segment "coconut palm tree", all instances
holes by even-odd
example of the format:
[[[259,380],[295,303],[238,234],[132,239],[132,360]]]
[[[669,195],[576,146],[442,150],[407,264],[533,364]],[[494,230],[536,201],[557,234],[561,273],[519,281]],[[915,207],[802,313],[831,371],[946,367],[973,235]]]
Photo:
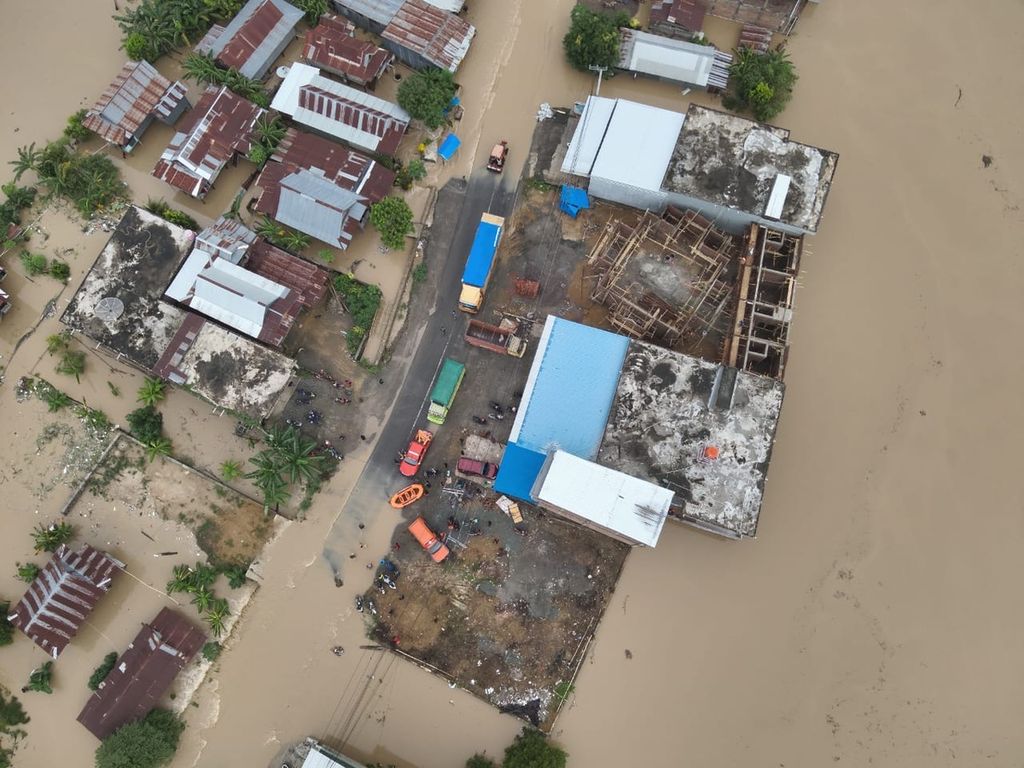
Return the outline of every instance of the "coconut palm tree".
[[[53,661],[47,661],[40,667],[31,672],[28,685],[22,688],[22,692],[34,691],[48,694],[52,694],[52,671]]]
[[[15,171],[14,180],[18,181],[25,172],[36,169],[42,154],[40,150],[36,150],[34,141],[31,144],[17,149],[18,158],[8,163],[13,166]]]
[[[308,481],[318,477],[322,470],[322,458],[314,453],[317,447],[316,443],[301,436],[298,432],[293,430],[287,441],[276,450],[276,455],[281,469],[290,483],[297,483],[300,479]]]
[[[154,461],[159,456],[167,456],[171,454],[172,448],[172,443],[167,437],[161,437],[146,444],[145,448],[147,456],[150,462]]]
[[[257,487],[263,488],[265,485],[283,481],[280,474],[280,467],[278,459],[271,450],[266,450],[261,452],[249,460],[256,469],[246,474],[246,477],[253,480]]]
[[[84,352],[69,350],[65,350],[59,363],[56,368],[56,372],[67,375],[72,375],[76,378],[76,382],[80,382],[80,376],[85,370],[86,365]]]
[[[66,543],[75,535],[73,526],[65,522],[59,523],[53,523],[48,526],[40,524],[35,527],[32,534],[34,543],[34,548],[37,553],[42,551],[53,552],[62,544]]]
[[[213,592],[208,587],[204,586],[193,591],[192,603],[196,608],[199,613],[203,613],[207,611],[215,599]]]
[[[189,591],[192,581],[192,570],[186,565],[180,564],[175,566],[172,573],[172,578],[167,582],[166,591],[170,594]]]
[[[226,621],[230,614],[228,602],[225,599],[221,598],[213,600],[206,613],[205,618],[210,629],[215,637],[219,637],[224,633]]]
[[[276,508],[281,504],[286,502],[290,496],[286,484],[279,475],[263,484],[258,486],[263,493],[263,500],[265,512],[269,512],[271,508]]]
[[[165,399],[166,395],[166,383],[161,379],[153,377],[146,377],[144,382],[138,392],[137,401],[147,405],[154,406]]]
[[[182,61],[182,68],[184,75],[200,83],[221,83],[221,71],[211,55],[191,53]]]
[[[217,578],[218,573],[216,569],[206,563],[198,562],[191,570],[191,575],[192,583],[195,588],[207,588],[212,587]]]

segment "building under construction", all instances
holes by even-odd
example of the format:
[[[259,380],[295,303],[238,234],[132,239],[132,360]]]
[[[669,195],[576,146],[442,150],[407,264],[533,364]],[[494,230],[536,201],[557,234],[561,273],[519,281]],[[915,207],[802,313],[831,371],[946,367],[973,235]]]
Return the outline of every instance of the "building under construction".
[[[753,223],[745,239],[725,233],[697,211],[668,207],[662,217],[647,211],[634,226],[614,218],[607,223],[588,256],[585,278],[594,281],[591,298],[608,309],[608,324],[615,330],[636,340],[652,341],[671,349],[694,354],[746,371],[781,379],[785,363],[803,236],[785,234]]]

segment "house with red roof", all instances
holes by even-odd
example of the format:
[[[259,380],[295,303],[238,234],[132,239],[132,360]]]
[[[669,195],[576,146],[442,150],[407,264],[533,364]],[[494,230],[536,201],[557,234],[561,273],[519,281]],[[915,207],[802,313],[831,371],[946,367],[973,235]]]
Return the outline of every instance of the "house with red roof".
[[[236,70],[244,76],[259,80],[264,76],[294,37],[296,26],[303,17],[304,12],[284,0],[250,0],[226,26],[214,25],[195,47],[197,53],[208,54],[223,67]]]
[[[371,42],[355,37],[355,26],[349,21],[337,15],[326,14],[321,17],[318,25],[306,32],[302,55],[303,61],[355,85],[372,89],[377,81],[394,61],[394,55]]]

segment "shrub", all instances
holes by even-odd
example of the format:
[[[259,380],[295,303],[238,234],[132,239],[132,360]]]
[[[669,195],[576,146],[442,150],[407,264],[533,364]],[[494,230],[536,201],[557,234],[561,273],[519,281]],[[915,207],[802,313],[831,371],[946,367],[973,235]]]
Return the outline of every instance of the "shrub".
[[[81,141],[87,139],[92,133],[83,123],[88,110],[81,109],[68,118],[63,134],[67,138],[76,141]]]
[[[240,462],[233,460],[226,460],[220,464],[220,473],[222,478],[226,481],[230,481],[239,478],[242,474],[242,468]]]
[[[338,274],[334,280],[335,289],[344,301],[353,320],[353,327],[350,331],[347,338],[347,346],[350,353],[354,355],[358,350],[364,337],[371,326],[381,301],[382,295],[380,288],[360,282],[350,275],[344,274]]]
[[[497,764],[489,758],[479,753],[474,755],[466,761],[466,768],[498,768]]]
[[[33,563],[24,563],[26,564],[17,563],[17,578],[23,582],[30,583],[35,580],[41,570],[39,566]]]
[[[166,385],[165,381],[157,377],[150,377],[146,376],[143,385],[139,388],[137,396],[137,401],[149,406],[154,406],[166,398]]]
[[[134,61],[140,61],[150,58],[147,54],[151,53],[151,48],[145,37],[140,32],[131,32],[123,38],[121,46],[128,58]],[[156,59],[156,56],[151,57]]]
[[[422,283],[426,280],[428,273],[428,269],[425,262],[420,262],[412,271],[411,275],[413,283],[416,284]]]
[[[65,283],[67,283],[70,277],[70,268],[68,264],[62,261],[54,260],[49,267],[49,273],[52,277]]]
[[[416,158],[410,160],[406,168],[408,175],[415,181],[422,180],[427,174],[426,168],[422,159]]]
[[[446,112],[457,89],[452,73],[438,68],[434,68],[418,72],[403,80],[399,88],[397,97],[399,105],[409,113],[413,118],[421,120],[429,129],[434,130],[440,127],[445,121]]]
[[[48,525],[38,524],[33,530],[32,536],[34,544],[34,548],[37,553],[42,551],[53,552],[61,545],[70,541],[74,534],[74,529],[69,523],[61,522]]]
[[[48,144],[39,152],[35,169],[40,179],[53,193],[64,197],[71,201],[82,215],[89,216],[125,196],[126,188],[117,168],[109,158],[100,154],[81,153],[72,148],[70,140],[65,137]]]
[[[37,276],[46,273],[49,267],[47,258],[41,254],[35,254],[25,251],[20,254],[21,262],[26,272],[31,276]]]
[[[201,652],[204,659],[211,662],[216,660],[221,653],[222,647],[220,643],[215,641],[211,641],[206,643],[203,647]]]
[[[13,641],[14,627],[8,618],[10,610],[10,604],[6,601],[0,601],[0,646],[10,645]]]
[[[793,88],[798,78],[793,65],[785,51],[779,48],[761,54],[745,47],[737,50],[730,68],[729,89],[722,103],[729,109],[752,112],[757,121],[767,121],[773,119],[783,110],[791,98]]]
[[[385,246],[394,250],[404,249],[406,236],[412,232],[412,212],[407,203],[401,197],[389,196],[371,206],[370,220],[374,227],[379,231],[382,241]]]
[[[15,212],[20,211],[31,206],[33,203],[37,194],[37,190],[33,187],[18,187],[15,182],[10,182],[0,187],[4,193],[8,202]],[[11,219],[10,223],[14,223],[14,217],[9,215],[5,215],[4,219]]]
[[[611,68],[618,62],[620,43],[619,27],[629,26],[630,18],[624,11],[613,14],[605,14],[592,11],[582,5],[576,5],[572,10],[570,16],[570,28],[563,40],[563,49],[568,60],[573,67],[586,72],[590,66]]]
[[[237,589],[243,586],[246,581],[246,575],[248,568],[247,564],[236,563],[223,568],[222,571],[227,578],[230,589]]]
[[[268,161],[270,154],[265,147],[259,144],[253,144],[251,147],[247,156],[250,161],[257,166],[261,167]]]
[[[149,444],[161,439],[163,435],[163,416],[153,405],[147,405],[128,413],[127,418],[131,431],[143,444]]]
[[[311,241],[310,237],[304,234],[296,232],[288,228],[278,224],[268,217],[263,217],[256,229],[257,234],[272,244],[280,248],[296,253],[301,251],[307,247]]]
[[[525,726],[522,731],[516,738],[513,744],[506,748],[502,768],[565,768],[567,755],[563,750],[553,745],[540,731]]]
[[[94,671],[88,680],[87,685],[90,690],[96,691],[109,674],[113,669],[117,661],[118,655],[116,652],[110,652],[104,658],[100,665]]]
[[[52,673],[53,661],[46,661],[41,666],[30,673],[28,684],[22,688],[22,692],[39,692],[47,694],[52,694]]]
[[[105,739],[95,753],[95,768],[157,768],[166,764],[173,758],[185,724],[168,710],[154,709],[142,720],[123,726]]]

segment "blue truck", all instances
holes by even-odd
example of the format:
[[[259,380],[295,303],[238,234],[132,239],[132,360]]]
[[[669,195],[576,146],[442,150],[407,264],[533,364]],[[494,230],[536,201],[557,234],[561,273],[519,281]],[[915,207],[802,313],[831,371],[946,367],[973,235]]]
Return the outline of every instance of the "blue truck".
[[[459,300],[459,309],[465,312],[475,314],[481,308],[504,226],[504,218],[488,213],[484,213],[478,226],[462,277],[462,288]]]

